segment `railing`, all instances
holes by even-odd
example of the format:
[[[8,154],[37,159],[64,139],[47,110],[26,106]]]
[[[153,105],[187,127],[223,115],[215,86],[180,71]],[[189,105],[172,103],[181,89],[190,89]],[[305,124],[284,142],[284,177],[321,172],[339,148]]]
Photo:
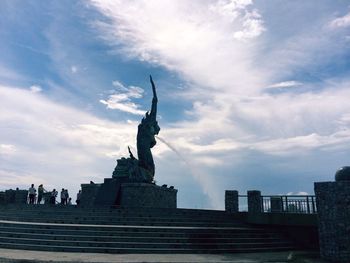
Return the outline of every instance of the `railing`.
[[[239,212],[247,212],[248,210],[248,200],[247,195],[238,195],[238,202]]]
[[[265,195],[266,196],[261,196],[261,212],[268,213],[280,212],[283,213],[296,213],[309,214],[313,214],[317,213],[316,203],[316,199],[314,195],[273,195],[269,196]],[[245,212],[249,210],[248,205],[248,195],[238,195],[238,206],[240,212]]]
[[[286,195],[282,196],[261,196],[262,208],[262,212],[274,212],[295,213],[299,213],[310,214],[317,213],[316,202],[315,196],[307,195]]]

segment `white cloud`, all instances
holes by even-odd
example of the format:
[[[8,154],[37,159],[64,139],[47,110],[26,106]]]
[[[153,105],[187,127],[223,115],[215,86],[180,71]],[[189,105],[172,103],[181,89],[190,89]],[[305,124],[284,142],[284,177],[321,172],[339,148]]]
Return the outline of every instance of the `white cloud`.
[[[114,85],[117,89],[116,93],[109,96],[107,100],[100,100],[101,103],[107,105],[108,110],[109,109],[115,109],[133,114],[138,115],[144,115],[145,111],[138,109],[141,107],[140,106],[130,100],[137,98],[136,99],[142,98],[144,90],[142,88],[134,86],[125,87],[121,82],[117,81],[113,81],[113,87]]]
[[[120,53],[152,63],[163,65],[169,69],[179,72],[189,80],[203,87],[210,87],[216,90],[230,90],[234,93],[251,93],[261,89],[265,84],[260,71],[252,65],[251,54],[256,38],[263,30],[262,19],[256,9],[252,8],[252,1],[210,1],[206,2],[200,1],[155,1],[115,2],[100,0],[92,0],[91,3],[110,19],[110,24],[100,22],[95,25],[102,30],[103,37],[112,45],[116,46],[115,50]],[[237,40],[239,34],[240,38],[249,39],[249,43]],[[120,43],[124,44],[121,49]]]
[[[29,86],[31,87],[29,88],[32,93],[38,93],[42,91],[42,88],[38,85],[31,85],[33,86]]]
[[[36,93],[32,93],[28,90],[11,87],[0,86],[0,96],[1,100],[0,107],[0,121],[2,142],[0,146],[0,159],[1,163],[0,184],[14,188],[20,185],[34,183],[45,183],[48,188],[59,187],[70,188],[72,194],[78,190],[80,184],[91,180],[101,182],[103,178],[110,177],[116,163],[107,156],[114,152],[119,157],[127,155],[127,146],[135,143],[137,124],[129,124],[125,122],[112,122],[100,119],[76,109],[55,103]],[[11,186],[6,177],[14,175],[21,180],[11,180]]]
[[[73,74],[77,73],[78,69],[78,67],[74,65],[71,66],[71,71]]]
[[[282,88],[295,87],[300,86],[304,83],[302,83],[298,81],[293,80],[289,81],[285,81],[273,84],[267,87],[270,88]]]
[[[301,191],[297,192],[288,192],[287,195],[309,195],[309,193],[304,191]]]
[[[16,147],[14,145],[10,144],[0,144],[0,155],[11,155],[15,153],[16,151]]]
[[[341,17],[339,17],[331,21],[329,25],[331,26],[329,27],[336,28],[342,28],[349,27],[350,25],[350,12],[345,15]]]
[[[234,37],[239,40],[244,40],[253,38],[257,37],[263,33],[266,29],[263,25],[263,19],[262,21],[261,16],[256,9],[252,12],[246,13],[246,14],[243,21],[243,29],[234,33]]]

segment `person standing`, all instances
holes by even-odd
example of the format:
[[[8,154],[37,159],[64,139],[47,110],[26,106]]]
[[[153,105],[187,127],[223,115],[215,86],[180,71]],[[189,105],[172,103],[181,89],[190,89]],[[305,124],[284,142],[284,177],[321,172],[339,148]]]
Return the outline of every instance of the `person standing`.
[[[78,194],[77,192],[77,197],[76,202],[78,206],[79,206],[81,198],[81,190],[79,190]]]
[[[69,196],[68,189],[65,189],[65,205],[69,204],[68,203]]]
[[[63,187],[60,193],[61,203],[61,205],[63,205],[65,204],[65,190]]]
[[[37,204],[40,204],[42,200],[44,192],[45,192],[47,191],[43,188],[43,184],[40,184],[38,188],[38,197]]]
[[[56,196],[57,198],[58,192],[55,190],[57,189],[53,189],[52,193],[51,191],[50,204],[51,204],[55,205],[56,201]]]
[[[34,204],[35,200],[36,193],[36,189],[34,188],[34,184],[32,184],[28,191],[29,195],[29,204]]]

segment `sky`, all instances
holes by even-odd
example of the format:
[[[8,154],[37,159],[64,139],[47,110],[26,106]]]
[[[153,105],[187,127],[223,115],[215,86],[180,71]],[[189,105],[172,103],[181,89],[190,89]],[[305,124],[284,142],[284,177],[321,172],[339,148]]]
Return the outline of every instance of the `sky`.
[[[152,149],[156,167],[155,179],[157,184],[173,185],[178,191],[178,207],[224,209],[224,190],[238,190],[242,196],[249,190],[260,190],[264,195],[285,194],[314,194],[313,182],[333,181],[336,169],[350,164],[350,2],[346,0],[273,1],[251,0],[130,0],[40,1],[1,0],[0,8],[0,190],[15,188],[27,189],[32,184],[43,184],[47,190],[67,188],[74,197],[82,183],[101,182],[112,175],[117,159],[128,155],[127,145],[136,154],[136,140],[137,126],[145,112],[150,109],[152,94],[148,75],[153,76],[158,92],[158,121],[161,128],[156,146]]]

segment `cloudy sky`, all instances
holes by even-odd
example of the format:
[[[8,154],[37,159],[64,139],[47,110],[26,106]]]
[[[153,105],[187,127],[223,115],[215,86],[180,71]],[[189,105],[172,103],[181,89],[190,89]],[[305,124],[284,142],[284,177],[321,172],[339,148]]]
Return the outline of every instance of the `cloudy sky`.
[[[251,0],[141,0],[39,1],[1,0],[0,8],[0,190],[43,183],[47,189],[67,187],[74,196],[81,183],[101,182],[112,174],[117,158],[127,155],[127,145],[136,153],[136,137],[137,126],[144,113],[149,109],[152,96],[148,76],[152,74],[158,89],[160,135],[154,151],[157,184],[174,185],[178,190],[178,205],[182,207],[223,209],[225,189],[237,189],[242,195],[248,190],[261,190],[264,194],[313,193],[313,182],[333,180],[334,173],[339,167],[350,164],[350,4],[348,0],[273,1]]]

